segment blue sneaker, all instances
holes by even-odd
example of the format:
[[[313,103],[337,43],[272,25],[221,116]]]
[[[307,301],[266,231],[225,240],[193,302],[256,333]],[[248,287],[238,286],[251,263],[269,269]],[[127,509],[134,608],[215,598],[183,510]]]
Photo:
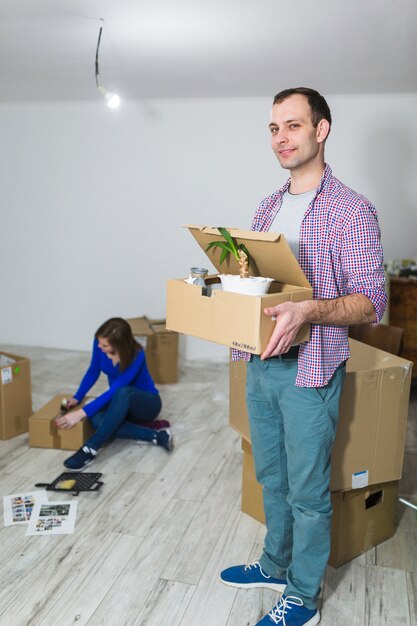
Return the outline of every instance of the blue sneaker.
[[[97,451],[85,445],[81,448],[74,454],[68,458],[64,462],[64,466],[69,469],[74,471],[77,470],[81,470],[89,464],[94,461],[97,454]]]
[[[155,436],[151,442],[155,445],[161,446],[169,452],[171,452],[173,448],[173,438],[169,429],[161,429],[155,431]]]
[[[293,596],[282,596],[278,603],[274,606],[272,610],[257,623],[256,626],[272,626],[278,624],[282,626],[314,626],[320,622],[320,614],[317,609],[311,610],[305,607],[301,599]]]
[[[242,588],[268,588],[276,591],[283,592],[287,584],[286,580],[271,577],[264,572],[258,561],[257,561],[250,564],[231,567],[222,571],[220,577],[223,583],[227,585]]]

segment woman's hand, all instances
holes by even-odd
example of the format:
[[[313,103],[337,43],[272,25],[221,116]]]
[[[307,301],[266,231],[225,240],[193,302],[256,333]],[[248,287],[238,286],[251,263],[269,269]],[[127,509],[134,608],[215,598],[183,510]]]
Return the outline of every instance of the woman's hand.
[[[86,412],[82,409],[78,409],[78,410],[70,412],[56,418],[55,421],[57,428],[62,429],[69,429],[71,428],[81,421],[86,417]]]
[[[66,404],[67,408],[69,409],[73,408],[79,404],[79,401],[73,397],[74,398],[71,398],[67,399]]]

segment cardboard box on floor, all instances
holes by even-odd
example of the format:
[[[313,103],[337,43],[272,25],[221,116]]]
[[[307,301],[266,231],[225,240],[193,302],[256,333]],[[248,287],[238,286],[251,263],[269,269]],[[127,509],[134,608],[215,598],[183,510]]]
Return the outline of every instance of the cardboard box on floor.
[[[28,431],[28,419],[32,412],[31,372],[29,359],[24,357],[2,351],[0,351],[0,439],[8,439]]]
[[[251,259],[249,269],[251,275],[274,278],[268,294],[262,296],[244,295],[211,288],[221,283],[216,274],[205,279],[209,289],[186,283],[184,278],[169,280],[167,286],[167,328],[181,333],[188,334],[233,348],[242,349],[258,355],[265,349],[274,327],[275,322],[263,312],[265,307],[273,306],[288,300],[297,302],[312,298],[312,289],[287,243],[284,236],[268,232],[258,232],[228,229],[233,237],[240,243],[244,243],[249,251]],[[222,238],[216,228],[197,226],[188,226],[189,230],[204,251],[209,243]],[[220,248],[214,247],[206,253],[209,259],[220,273],[238,274],[238,263],[232,255],[220,266]],[[299,332],[294,343],[300,343],[309,339],[309,325],[305,324]]]
[[[78,450],[93,432],[93,430],[88,419],[85,419],[68,430],[58,429],[54,423],[54,418],[58,416],[60,412],[61,403],[63,399],[72,397],[72,393],[68,392],[67,394],[59,394],[53,398],[46,404],[29,418],[29,444],[31,447],[52,448],[70,450]],[[88,397],[76,407],[79,408],[92,399]]]
[[[178,382],[178,334],[166,328],[165,319],[149,319],[145,316],[141,317],[127,319],[132,329],[133,334],[145,349],[146,360],[149,371],[153,379],[156,384],[169,384]]]
[[[337,492],[332,493],[333,518],[332,518],[330,566],[337,567],[377,545],[394,535],[396,527],[396,518],[398,487],[398,481],[391,481],[356,490]]]
[[[341,399],[339,422],[332,455],[331,491],[346,490],[401,479],[411,378],[411,363],[405,360],[357,341],[349,339],[351,356],[347,364],[347,372]],[[245,396],[246,370],[246,362],[236,362],[230,364],[230,424],[250,443],[250,435]]]
[[[396,526],[395,522],[398,485],[398,481],[392,481],[360,489],[333,492],[331,496],[333,510],[331,534],[331,551],[328,563],[336,568],[394,535]],[[242,493],[242,511],[264,524],[265,518],[263,504],[262,489],[256,478],[251,446],[248,441],[242,438],[243,460]]]

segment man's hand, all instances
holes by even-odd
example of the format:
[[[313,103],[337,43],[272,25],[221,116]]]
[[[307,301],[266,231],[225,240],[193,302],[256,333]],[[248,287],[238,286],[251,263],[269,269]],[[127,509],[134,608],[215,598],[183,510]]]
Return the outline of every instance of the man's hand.
[[[296,303],[287,301],[274,307],[269,307],[264,309],[265,314],[272,317],[276,317],[276,324],[273,332],[265,350],[260,357],[262,361],[272,356],[277,356],[287,352],[290,348],[300,327],[305,323],[304,302]]]
[[[56,418],[55,421],[57,428],[62,429],[69,429],[81,421],[86,417],[86,413],[83,409],[79,409],[66,414],[65,414]]]
[[[307,300],[297,303],[287,301],[277,306],[264,309],[264,313],[269,316],[276,316],[276,325],[266,348],[261,356],[261,360],[282,354],[289,350],[300,327],[307,322],[315,324],[343,326],[360,323],[372,323],[377,321],[375,310],[371,300],[365,295],[359,293],[326,300]]]

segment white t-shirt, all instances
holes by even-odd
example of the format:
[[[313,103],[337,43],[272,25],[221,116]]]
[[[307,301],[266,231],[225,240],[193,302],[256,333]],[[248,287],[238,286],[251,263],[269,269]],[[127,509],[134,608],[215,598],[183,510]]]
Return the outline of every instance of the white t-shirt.
[[[300,229],[303,218],[308,206],[316,194],[317,189],[315,189],[299,194],[291,194],[288,190],[283,194],[282,205],[279,211],[275,217],[270,230],[284,235],[294,255],[299,261],[299,243]]]

